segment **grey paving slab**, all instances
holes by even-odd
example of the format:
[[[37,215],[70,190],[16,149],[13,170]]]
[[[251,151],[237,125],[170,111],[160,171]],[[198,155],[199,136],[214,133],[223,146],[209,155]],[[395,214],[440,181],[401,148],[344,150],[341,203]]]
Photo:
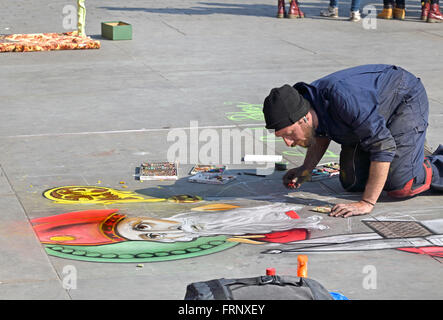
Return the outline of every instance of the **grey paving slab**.
[[[32,229],[20,203],[14,195],[6,194],[1,194],[0,201],[2,209],[0,233],[2,241],[2,246],[0,250],[0,254],[2,258],[0,264],[1,299],[23,299],[45,297],[40,290],[55,290],[54,294],[59,295],[63,295],[63,290],[60,286],[60,280],[52,266],[49,262],[48,257],[38,239]]]
[[[0,194],[13,194],[13,192],[5,174],[1,167],[0,168]]]
[[[0,284],[1,291],[0,294],[0,299],[5,300],[70,300],[71,298],[67,290],[66,290],[60,285],[60,281],[28,281],[9,283],[4,283]]]
[[[254,135],[265,124],[259,109],[271,88],[300,81],[309,82],[336,70],[367,63],[391,63],[400,65],[423,79],[430,101],[430,126],[427,139],[434,148],[441,142],[441,122],[442,108],[441,71],[442,29],[440,24],[427,24],[418,20],[419,6],[415,1],[407,1],[406,22],[377,20],[377,30],[364,29],[363,24],[346,22],[350,2],[340,3],[340,20],[318,17],[319,10],[327,5],[325,1],[302,2],[307,19],[275,19],[276,2],[250,0],[206,2],[193,0],[160,2],[128,0],[124,1],[87,3],[87,33],[102,42],[101,50],[10,54],[0,55],[0,85],[3,89],[0,111],[0,205],[3,210],[0,220],[0,233],[3,245],[0,249],[0,299],[182,299],[189,282],[225,277],[245,277],[263,274],[266,267],[275,267],[280,274],[295,275],[297,255],[303,253],[309,256],[309,276],[320,281],[331,291],[341,292],[352,299],[443,299],[441,253],[432,256],[423,244],[424,237],[415,240],[391,226],[386,226],[392,238],[382,237],[361,220],[397,220],[422,223],[433,220],[434,233],[440,234],[443,198],[434,192],[404,201],[394,201],[383,194],[371,215],[346,219],[331,217],[309,211],[315,206],[356,200],[361,195],[344,192],[337,179],[305,184],[297,192],[288,192],[281,184],[282,171],[264,178],[237,174],[255,168],[230,157],[228,167],[237,180],[223,187],[187,183],[188,172],[194,161],[180,163],[178,182],[141,182],[134,179],[135,168],[144,160],[165,161],[173,141],[167,138],[174,128],[189,134],[191,122],[198,124],[199,132],[222,134],[223,130],[250,130],[255,142],[273,138],[270,134]],[[113,209],[128,217],[150,217],[164,219],[191,212],[194,207],[215,203],[227,203],[250,209],[271,203],[292,206],[303,220],[318,214],[325,229],[312,229],[308,241],[324,241],[338,236],[351,237],[344,243],[332,243],[337,250],[315,251],[313,242],[252,244],[242,243],[222,251],[186,259],[157,262],[108,263],[83,261],[48,255],[31,226],[33,219],[86,210]],[[64,32],[65,5],[75,5],[74,1],[31,0],[0,3],[4,17],[0,23],[0,33]],[[205,201],[195,204],[159,203],[62,204],[45,199],[42,194],[49,188],[77,185],[98,186],[133,192],[146,198],[166,198],[178,194],[202,195]],[[133,41],[111,41],[100,38],[100,22],[112,20],[126,21],[133,25]],[[305,153],[301,148],[289,149],[278,138],[273,147],[293,168],[302,164]],[[65,289],[66,267],[77,271],[77,288]],[[337,161],[341,147],[333,143],[322,161]],[[220,141],[218,151],[231,150],[231,143]],[[368,275],[376,276],[375,288],[367,288]],[[379,241],[367,243],[359,236],[368,234]],[[281,254],[269,254],[268,249],[283,250]],[[404,245],[410,252],[397,250]],[[199,148],[207,141],[201,137]],[[362,0],[362,7],[372,3]]]

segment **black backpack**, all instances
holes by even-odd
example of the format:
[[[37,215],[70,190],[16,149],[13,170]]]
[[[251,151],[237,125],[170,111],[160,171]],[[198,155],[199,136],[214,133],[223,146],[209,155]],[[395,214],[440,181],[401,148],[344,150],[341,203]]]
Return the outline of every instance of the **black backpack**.
[[[266,275],[252,278],[230,279],[218,279],[192,283],[187,286],[185,300],[334,300],[330,293],[318,282],[312,279],[289,276]]]

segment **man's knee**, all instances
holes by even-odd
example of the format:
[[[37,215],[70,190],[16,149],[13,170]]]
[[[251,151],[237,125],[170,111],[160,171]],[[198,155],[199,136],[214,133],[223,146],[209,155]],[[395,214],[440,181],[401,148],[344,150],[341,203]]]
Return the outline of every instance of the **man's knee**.
[[[430,187],[432,180],[433,172],[431,164],[429,160],[425,158],[423,165],[424,175],[425,175],[424,182],[417,183],[417,179],[413,178],[406,182],[403,186],[387,192],[389,196],[395,198],[409,198],[424,192],[430,189]]]

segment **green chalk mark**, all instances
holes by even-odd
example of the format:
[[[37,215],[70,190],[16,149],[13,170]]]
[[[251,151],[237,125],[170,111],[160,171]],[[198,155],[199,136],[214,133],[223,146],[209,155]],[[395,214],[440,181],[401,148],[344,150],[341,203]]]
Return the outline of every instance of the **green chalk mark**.
[[[243,102],[236,102],[236,106],[241,109],[241,111],[227,112],[227,118],[232,121],[238,122],[243,121],[249,121],[251,120],[256,121],[264,121],[264,116],[262,111],[263,105],[261,104],[251,104]],[[223,104],[230,104],[228,105],[234,104],[230,102],[226,102]]]

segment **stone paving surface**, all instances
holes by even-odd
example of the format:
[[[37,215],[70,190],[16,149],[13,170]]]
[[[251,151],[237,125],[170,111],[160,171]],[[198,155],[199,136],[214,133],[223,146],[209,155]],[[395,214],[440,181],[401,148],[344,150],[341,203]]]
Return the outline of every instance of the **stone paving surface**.
[[[105,263],[62,258],[47,254],[31,225],[32,219],[85,210],[114,209],[130,217],[169,218],[201,205],[213,203],[235,204],[243,208],[254,208],[270,204],[285,205],[294,209],[303,220],[318,214],[326,230],[313,229],[309,238],[374,233],[362,220],[386,218],[409,221],[433,221],[433,233],[442,234],[443,197],[433,192],[405,201],[393,201],[383,194],[371,215],[341,219],[309,211],[313,206],[359,199],[359,195],[345,193],[335,177],[328,181],[305,183],[299,191],[289,192],[280,184],[283,173],[277,172],[265,178],[236,174],[252,167],[232,158],[227,167],[238,179],[222,187],[187,183],[188,172],[195,162],[185,161],[179,167],[179,181],[141,182],[134,179],[134,169],[145,160],[166,161],[174,132],[190,133],[190,125],[199,125],[200,149],[211,134],[221,137],[224,130],[245,130],[254,135],[254,141],[273,138],[262,132],[264,122],[260,112],[263,101],[271,88],[300,81],[309,82],[337,70],[362,64],[375,63],[397,64],[421,78],[427,90],[430,102],[430,124],[427,139],[434,148],[442,141],[443,98],[442,79],[443,25],[420,22],[418,1],[407,1],[406,21],[376,20],[376,29],[364,29],[364,22],[347,22],[350,1],[340,3],[340,19],[319,18],[319,10],[327,6],[327,1],[301,2],[306,19],[276,19],[276,1],[233,0],[205,1],[101,1],[87,2],[87,34],[102,41],[100,50],[30,53],[9,53],[0,55],[0,85],[2,89],[0,115],[0,205],[3,212],[0,216],[0,299],[183,299],[187,283],[211,279],[262,275],[267,267],[275,267],[278,274],[296,275],[298,251],[269,254],[263,253],[269,249],[292,249],[304,247],[299,244],[254,244],[242,243],[222,251],[185,259],[156,262]],[[319,281],[331,291],[340,292],[352,299],[442,299],[442,259],[436,256],[397,250],[395,246],[374,250],[374,241],[365,246],[356,246],[353,251],[303,252],[309,256],[309,276]],[[65,7],[75,5],[75,1],[19,0],[0,2],[0,33],[64,32]],[[179,194],[201,195],[206,201],[197,204],[155,203],[65,204],[53,202],[43,197],[44,190],[63,186],[98,186],[133,192],[145,198],[166,198]],[[100,22],[114,20],[129,22],[133,27],[133,41],[112,41],[101,38]],[[293,168],[303,162],[304,150],[287,148],[282,141],[276,140],[275,149]],[[333,143],[322,162],[337,161],[340,147]],[[410,248],[423,248],[423,243],[399,234],[395,241],[409,244]],[[77,276],[76,288],[69,287],[67,279],[73,269]],[[234,147],[220,140],[218,152]],[[362,0],[362,7],[372,3]],[[212,212],[219,216],[228,212]],[[380,11],[381,2],[374,5]]]

